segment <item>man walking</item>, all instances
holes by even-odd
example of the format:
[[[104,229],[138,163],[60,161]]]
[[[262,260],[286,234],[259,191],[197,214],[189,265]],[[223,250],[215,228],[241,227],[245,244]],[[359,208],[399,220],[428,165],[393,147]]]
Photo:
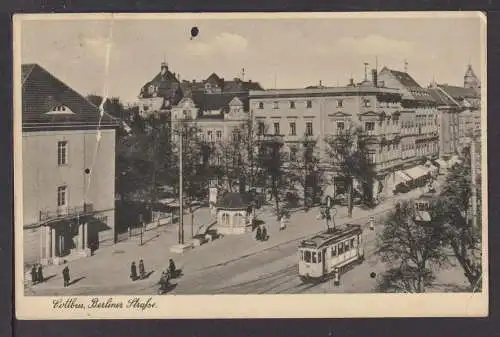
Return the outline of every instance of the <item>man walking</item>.
[[[38,265],[37,274],[37,282],[44,282],[44,279],[42,265],[40,264]]]

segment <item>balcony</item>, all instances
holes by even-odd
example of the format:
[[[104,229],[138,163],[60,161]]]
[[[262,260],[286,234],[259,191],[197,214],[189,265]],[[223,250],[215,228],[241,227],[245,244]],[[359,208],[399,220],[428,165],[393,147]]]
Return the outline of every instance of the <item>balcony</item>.
[[[40,211],[39,216],[40,221],[44,221],[52,219],[56,219],[69,218],[75,217],[79,215],[83,215],[88,214],[94,212],[93,204],[86,203],[82,206],[68,207],[69,206],[63,207],[59,207],[55,210],[48,210]]]

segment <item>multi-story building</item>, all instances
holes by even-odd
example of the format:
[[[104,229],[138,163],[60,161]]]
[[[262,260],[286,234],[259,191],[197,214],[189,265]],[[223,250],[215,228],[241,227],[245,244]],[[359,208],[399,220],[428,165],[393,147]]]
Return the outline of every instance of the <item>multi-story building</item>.
[[[480,135],[481,125],[481,105],[480,82],[469,65],[464,76],[464,87],[443,84],[431,83],[430,88],[431,92],[435,98],[439,105],[439,113],[440,157],[447,159],[451,156],[457,154],[461,146],[461,142],[464,138],[472,136],[476,137]]]
[[[100,110],[86,99],[37,64],[22,65],[22,158],[23,202],[22,217],[24,252],[24,260],[26,264],[38,262],[56,264],[61,261],[88,255],[102,245],[114,244],[115,210],[115,129],[118,125],[115,119]]]
[[[400,86],[395,88],[379,80],[377,72],[373,70],[371,80],[365,79],[362,83],[356,84],[352,81],[346,87],[312,87],[304,89],[295,89],[256,91],[250,92],[250,107],[252,115],[262,132],[280,136],[284,143],[284,150],[290,153],[292,159],[305,136],[317,141],[319,158],[324,164],[329,162],[327,146],[325,139],[351,127],[360,128],[367,139],[370,157],[375,166],[378,176],[373,187],[373,195],[391,194],[396,186],[402,181],[400,177],[406,180],[417,179],[429,172],[422,166],[411,168],[411,175],[399,171],[418,164],[427,157],[437,153],[437,128],[432,97],[427,105],[405,103],[407,108],[403,107],[404,90]],[[420,91],[426,93],[425,88]]]

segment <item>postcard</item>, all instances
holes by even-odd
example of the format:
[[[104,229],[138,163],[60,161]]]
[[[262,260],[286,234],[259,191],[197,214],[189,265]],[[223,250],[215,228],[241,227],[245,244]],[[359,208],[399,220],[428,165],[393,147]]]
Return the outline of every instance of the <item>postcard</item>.
[[[488,221],[487,196],[486,17],[480,12],[385,12],[376,13],[198,13],[19,14],[14,16],[15,290],[17,319],[228,318],[446,317],[488,316]]]

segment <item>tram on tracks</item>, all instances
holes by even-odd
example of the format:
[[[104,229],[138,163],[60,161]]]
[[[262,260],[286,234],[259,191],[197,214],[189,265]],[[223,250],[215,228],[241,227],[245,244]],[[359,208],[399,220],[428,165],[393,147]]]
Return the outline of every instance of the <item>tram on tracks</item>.
[[[363,231],[360,225],[354,224],[347,224],[341,227],[333,228],[302,241],[299,246],[298,252],[299,256],[299,277],[304,282],[313,282],[322,281],[330,277],[337,270],[341,273],[351,266],[357,263],[363,263],[364,255]]]

